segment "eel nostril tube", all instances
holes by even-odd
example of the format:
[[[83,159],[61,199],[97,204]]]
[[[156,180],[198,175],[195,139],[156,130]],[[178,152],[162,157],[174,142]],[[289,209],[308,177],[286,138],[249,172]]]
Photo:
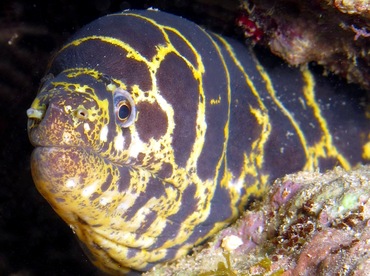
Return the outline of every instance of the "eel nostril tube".
[[[27,117],[30,119],[42,120],[45,113],[45,110],[44,109],[40,109],[30,108],[25,112],[27,113]]]

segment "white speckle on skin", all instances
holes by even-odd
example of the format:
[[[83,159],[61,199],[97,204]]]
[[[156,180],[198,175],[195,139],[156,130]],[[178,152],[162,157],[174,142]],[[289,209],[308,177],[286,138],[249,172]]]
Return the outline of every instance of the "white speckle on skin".
[[[126,200],[125,200],[118,205],[116,211],[121,214],[127,212],[127,211],[135,202],[138,196],[137,194],[129,193],[128,192],[127,196]]]
[[[86,132],[90,131],[90,127],[88,123],[84,123],[84,128],[85,132]]]
[[[101,130],[100,133],[100,140],[103,142],[107,142],[108,128],[108,126],[106,125],[104,125]]]
[[[102,199],[101,197],[99,201],[100,205],[104,206],[108,204],[110,201],[110,200],[104,197],[102,197]]]
[[[299,100],[303,108],[303,109],[307,109],[305,101],[302,97],[298,97]]]
[[[97,181],[93,182],[93,183],[82,190],[81,195],[84,197],[90,197],[92,193],[93,194],[97,189],[98,187],[98,181]]]
[[[125,202],[121,203],[120,203],[117,208],[118,211],[122,212],[127,210],[130,206]]]
[[[71,138],[71,134],[66,132],[64,132],[62,136],[62,139],[64,143],[68,144],[70,142]]]
[[[66,107],[64,108],[66,113],[69,114],[72,109],[72,108],[70,105],[66,105],[68,106],[64,106]]]
[[[241,192],[241,191],[243,188],[245,183],[244,182],[242,179],[239,179],[235,181],[230,181],[230,186],[237,190],[240,194]]]
[[[125,144],[124,137],[123,138],[122,133],[119,133],[114,139],[114,146],[117,151],[122,151],[124,148],[124,142]]]
[[[289,136],[294,136],[294,133],[293,132],[287,131],[285,136],[287,136],[285,137],[289,139],[291,137]]]
[[[65,184],[66,187],[68,188],[72,188],[76,186],[76,181],[72,178],[71,178],[67,180]]]
[[[135,138],[133,135],[129,151],[130,157],[137,158],[137,157],[139,153],[144,151],[145,147],[145,144],[141,141],[139,137],[136,136]]]

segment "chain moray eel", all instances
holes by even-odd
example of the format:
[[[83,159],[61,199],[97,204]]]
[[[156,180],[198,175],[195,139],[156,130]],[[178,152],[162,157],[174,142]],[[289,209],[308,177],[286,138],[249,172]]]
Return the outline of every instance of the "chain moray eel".
[[[365,108],[335,96],[330,85],[306,69],[300,70],[281,65],[268,68],[262,65],[254,51],[241,44],[206,31],[185,19],[154,10],[141,11],[128,11],[103,17],[82,28],[53,58],[36,98],[27,112],[29,139],[35,147],[31,159],[32,176],[39,191],[79,238],[93,263],[108,273],[123,274],[133,271],[146,271],[156,263],[175,259],[188,253],[191,249],[237,218],[249,199],[260,196],[272,180],[287,173],[302,170],[324,169],[338,165],[348,169],[357,164],[368,162],[370,157],[369,124]]]

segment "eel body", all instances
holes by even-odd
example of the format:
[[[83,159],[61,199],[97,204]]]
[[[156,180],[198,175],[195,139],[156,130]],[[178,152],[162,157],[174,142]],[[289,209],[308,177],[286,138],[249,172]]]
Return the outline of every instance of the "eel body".
[[[32,176],[39,191],[79,238],[93,263],[108,273],[125,274],[132,270],[145,271],[157,263],[175,259],[188,253],[191,249],[237,218],[251,199],[258,197],[267,189],[272,180],[285,174],[301,170],[327,169],[337,165],[349,169],[359,163],[367,163],[370,157],[369,120],[366,116],[366,107],[358,103],[362,98],[355,93],[349,94],[342,93],[346,87],[335,87],[306,69],[298,70],[282,64],[276,65],[262,64],[254,52],[243,45],[206,31],[187,20],[160,11],[148,10],[144,11],[128,11],[103,17],[82,28],[53,58],[36,97],[27,113],[29,137],[35,147],[31,159]]]

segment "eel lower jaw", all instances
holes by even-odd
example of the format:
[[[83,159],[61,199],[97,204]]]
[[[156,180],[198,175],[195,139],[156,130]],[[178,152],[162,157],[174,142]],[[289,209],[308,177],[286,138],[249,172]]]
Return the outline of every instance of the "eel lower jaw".
[[[96,206],[92,202],[96,196],[102,193],[101,187],[106,180],[108,174],[113,165],[97,154],[78,147],[44,146],[37,146],[33,151],[31,155],[31,172],[36,187],[40,193],[49,203],[62,219],[71,227],[75,233],[83,229],[90,231],[94,228],[94,217],[99,210],[94,209]]]
[[[128,256],[129,252],[139,252],[154,243],[154,237],[149,244],[145,244],[140,240],[135,239],[136,234],[129,225],[117,228],[107,227],[113,223],[117,223],[116,218],[109,210],[110,206],[101,200],[105,198],[114,205],[118,199],[109,196],[122,196],[122,194],[114,193],[108,188],[105,195],[102,188],[112,173],[117,167],[98,155],[77,147],[60,147],[38,146],[34,150],[31,156],[31,168],[33,179],[38,190],[49,203],[58,215],[65,221],[84,244],[89,257],[98,266],[107,271],[115,271],[118,262],[122,268],[131,264],[125,260],[124,255],[117,252],[124,252]],[[143,269],[146,263],[139,259],[133,268],[139,270]],[[125,234],[126,239],[121,237],[122,230]],[[129,193],[125,200],[131,196]]]

